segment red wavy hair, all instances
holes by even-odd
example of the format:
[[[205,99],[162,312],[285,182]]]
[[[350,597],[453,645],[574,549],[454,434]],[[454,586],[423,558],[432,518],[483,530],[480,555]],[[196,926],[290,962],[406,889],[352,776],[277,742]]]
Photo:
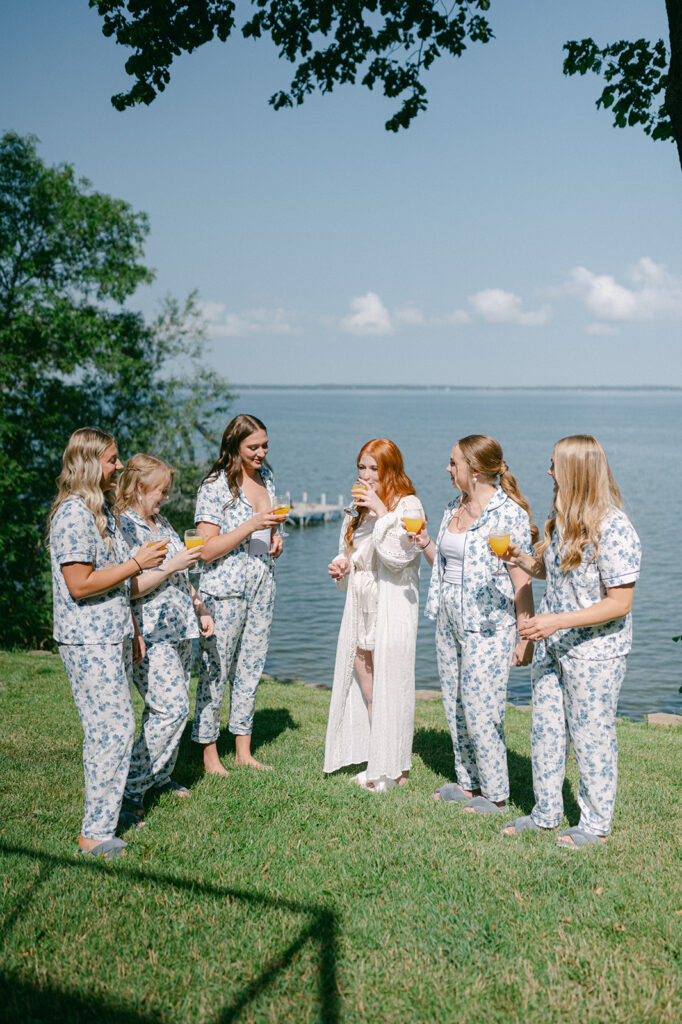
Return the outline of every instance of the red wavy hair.
[[[416,493],[414,486],[405,472],[403,458],[399,448],[390,440],[385,437],[368,441],[362,448],[357,457],[357,465],[365,454],[374,458],[377,464],[379,480],[376,492],[388,509],[393,510],[401,498]],[[361,508],[359,517],[350,521],[345,534],[346,541],[349,551],[353,546],[353,535],[369,510]]]

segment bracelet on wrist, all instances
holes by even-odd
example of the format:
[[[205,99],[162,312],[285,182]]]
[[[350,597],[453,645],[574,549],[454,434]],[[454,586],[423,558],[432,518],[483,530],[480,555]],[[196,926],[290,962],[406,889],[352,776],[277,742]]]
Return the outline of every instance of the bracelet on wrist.
[[[134,556],[131,556],[131,560],[133,560],[137,566],[137,572],[133,575],[137,575],[139,574],[143,571],[141,566],[140,564]]]

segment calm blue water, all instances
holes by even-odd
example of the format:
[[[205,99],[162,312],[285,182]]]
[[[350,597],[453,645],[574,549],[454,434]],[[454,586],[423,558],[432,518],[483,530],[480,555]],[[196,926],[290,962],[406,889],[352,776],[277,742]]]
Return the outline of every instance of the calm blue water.
[[[682,442],[682,391],[594,390],[541,391],[394,389],[243,389],[233,410],[253,413],[268,425],[271,460],[278,491],[289,490],[295,501],[305,491],[316,502],[324,491],[330,502],[349,492],[358,451],[370,437],[388,436],[401,448],[409,474],[425,506],[433,531],[453,493],[445,468],[453,443],[469,433],[491,434],[502,443],[506,461],[530,501],[535,520],[541,528],[551,503],[552,485],[546,473],[554,440],[572,433],[593,433],[604,445],[629,514],[643,542],[643,572],[635,591],[634,642],[619,706],[620,714],[635,718],[653,710],[678,712],[682,704],[682,644],[672,643],[672,636],[682,633],[680,550],[677,519],[682,502],[679,453]],[[337,551],[338,522],[299,530],[290,526],[285,552],[278,565],[278,595],[267,672],[331,686],[336,641],[344,601],[327,575],[326,565]],[[432,623],[420,615],[416,669],[417,687],[438,686]],[[512,700],[530,699],[529,669],[512,669],[509,694]],[[426,592],[428,568],[422,561],[422,603]]]

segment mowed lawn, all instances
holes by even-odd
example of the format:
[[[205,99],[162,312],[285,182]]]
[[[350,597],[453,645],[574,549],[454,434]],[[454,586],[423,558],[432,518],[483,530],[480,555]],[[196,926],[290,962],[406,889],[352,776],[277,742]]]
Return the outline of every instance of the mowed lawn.
[[[175,777],[192,788],[190,801],[165,795],[149,806],[145,829],[127,833],[128,855],[109,865],[75,853],[83,799],[80,726],[60,660],[55,655],[1,654],[0,659],[2,946],[1,1016],[8,1022],[58,1021],[157,1024],[243,1021],[408,1022],[454,1021],[463,1024],[577,1022],[679,1022],[682,1012],[682,730],[620,724],[620,781],[614,832],[607,845],[571,851],[556,847],[553,834],[501,838],[502,816],[486,819],[431,800],[433,788],[452,778],[452,751],[440,700],[417,701],[414,767],[409,786],[378,796],[348,785],[351,771],[326,779],[321,770],[329,692],[266,680],[259,690],[254,740],[257,755],[277,767],[271,774],[235,768],[227,779],[204,777],[198,751],[185,732]],[[508,818],[532,808],[528,710],[509,708],[507,730],[513,801]],[[572,758],[564,793],[568,824],[577,823],[577,774]],[[220,743],[229,767],[234,751],[225,721]]]

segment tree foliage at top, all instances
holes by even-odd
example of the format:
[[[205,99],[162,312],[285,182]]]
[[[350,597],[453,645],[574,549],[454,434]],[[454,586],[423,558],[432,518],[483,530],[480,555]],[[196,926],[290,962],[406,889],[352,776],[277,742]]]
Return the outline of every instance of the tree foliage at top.
[[[66,441],[75,428],[92,424],[115,434],[123,457],[141,449],[162,456],[180,468],[180,499],[183,481],[195,481],[201,435],[215,443],[211,414],[224,416],[230,396],[225,381],[204,367],[201,323],[194,295],[181,304],[168,298],[152,324],[123,304],[136,288],[152,279],[151,271],[142,263],[143,245],[148,229],[147,218],[122,201],[97,192],[68,165],[47,168],[38,156],[35,140],[9,132],[0,138],[0,478],[0,564],[5,585],[0,592],[0,646],[42,644],[50,636],[49,567],[45,553],[43,531]]]
[[[416,115],[428,105],[422,75],[444,53],[460,57],[470,42],[486,43],[494,36],[485,15],[492,0],[451,0],[435,4],[424,0],[374,0],[361,4],[352,0],[251,0],[256,10],[241,26],[243,36],[257,38],[269,34],[281,57],[298,66],[288,89],[276,92],[269,100],[275,109],[301,104],[312,91],[331,92],[337,84],[360,82],[371,90],[378,82],[389,99],[401,99],[403,103],[385,125],[390,131],[407,128]],[[111,100],[118,110],[140,103],[150,104],[170,81],[170,68],[175,57],[191,51],[216,37],[225,43],[235,28],[236,4],[230,0],[88,0],[104,18],[103,33],[135,51],[124,67],[136,81],[128,92],[115,95]]]
[[[487,15],[493,0],[374,0],[361,4],[352,0],[251,0],[252,13],[240,26],[243,36],[257,38],[269,34],[281,57],[298,66],[288,89],[276,92],[269,101],[277,109],[302,103],[312,91],[331,92],[337,84],[360,82],[371,89],[380,82],[387,97],[402,100],[402,105],[384,126],[391,131],[406,128],[427,105],[427,93],[422,76],[442,54],[460,57],[472,42],[488,43],[494,36]],[[662,40],[619,41],[600,48],[591,38],[566,42],[565,74],[602,74],[606,83],[596,105],[613,110],[615,127],[639,125],[655,140],[675,140],[682,166],[682,0],[665,0],[670,32],[670,47]],[[129,91],[115,95],[111,100],[119,111],[139,103],[149,104],[170,83],[172,60],[216,38],[226,42],[236,27],[236,4],[231,0],[88,0],[103,18],[103,33],[134,51],[124,68],[135,80]]]

